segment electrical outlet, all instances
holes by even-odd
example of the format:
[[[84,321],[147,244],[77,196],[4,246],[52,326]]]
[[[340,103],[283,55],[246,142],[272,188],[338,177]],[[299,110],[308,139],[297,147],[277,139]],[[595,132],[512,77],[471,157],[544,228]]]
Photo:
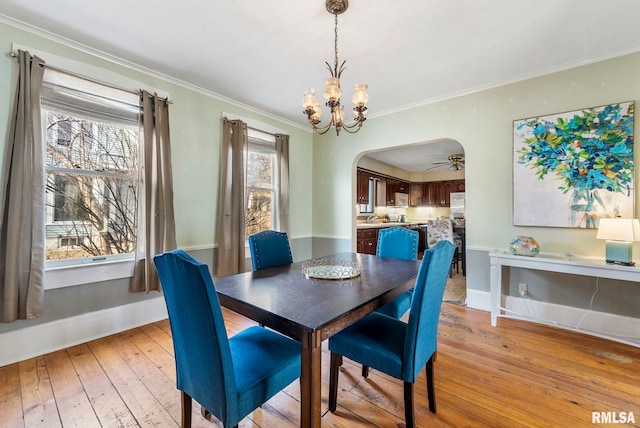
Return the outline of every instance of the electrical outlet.
[[[525,296],[529,294],[528,289],[528,285],[525,283],[519,283],[519,293],[521,296]]]

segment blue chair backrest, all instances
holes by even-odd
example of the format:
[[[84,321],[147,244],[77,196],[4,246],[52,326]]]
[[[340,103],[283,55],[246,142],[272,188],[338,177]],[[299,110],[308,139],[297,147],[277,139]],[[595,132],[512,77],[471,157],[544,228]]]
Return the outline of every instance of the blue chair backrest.
[[[178,249],[153,257],[161,283],[168,311],[174,346],[178,389],[185,392],[221,420],[227,420],[227,414],[236,416],[238,412],[236,386],[231,353],[220,305],[207,265],[200,262],[183,251]]]
[[[426,251],[423,257],[416,280],[410,312],[405,343],[404,353],[403,380],[410,382],[415,382],[418,375],[428,360],[437,348],[437,334],[441,305],[445,286],[455,248],[453,244],[443,239]]]
[[[404,227],[392,227],[379,230],[376,252],[377,256],[396,258],[408,260],[416,260],[418,255],[418,247],[419,235],[418,231],[409,229]]]
[[[267,268],[281,266],[293,263],[293,260],[288,239],[286,232],[282,232],[270,230],[265,230],[252,235],[248,239],[252,259],[253,271]]]

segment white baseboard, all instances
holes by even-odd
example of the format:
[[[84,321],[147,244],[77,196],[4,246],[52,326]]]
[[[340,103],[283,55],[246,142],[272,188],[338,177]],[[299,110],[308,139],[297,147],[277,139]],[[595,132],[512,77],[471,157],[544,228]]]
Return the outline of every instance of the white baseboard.
[[[584,333],[640,347],[640,318],[636,318],[562,305],[538,301],[526,298],[513,296],[504,296],[503,300],[505,311],[508,316],[541,323]]]
[[[487,311],[490,311],[490,292],[485,291],[481,291],[467,288],[466,292],[467,294],[466,305],[471,308]]]
[[[635,318],[544,302],[512,296],[504,296],[504,303],[507,315],[512,318],[516,318],[572,330],[640,347],[640,318]],[[490,300],[490,292],[467,289],[467,307],[491,312]]]
[[[163,296],[159,296],[139,302],[93,312],[0,334],[0,367],[103,337],[167,318],[167,311]]]

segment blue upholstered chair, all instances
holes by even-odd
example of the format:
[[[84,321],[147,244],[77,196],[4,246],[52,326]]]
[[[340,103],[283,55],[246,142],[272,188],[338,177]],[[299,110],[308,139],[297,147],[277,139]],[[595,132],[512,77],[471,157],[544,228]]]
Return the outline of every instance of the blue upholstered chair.
[[[422,368],[426,366],[427,391],[430,411],[436,413],[436,408],[433,372],[437,346],[437,333],[441,304],[448,273],[454,251],[454,245],[447,241],[439,241],[436,245],[426,251],[422,260],[415,284],[408,324],[375,311],[328,339],[331,353],[330,370],[329,411],[335,412],[337,405],[337,392],[339,368],[342,363],[343,356],[367,366],[377,369],[404,382],[405,422],[408,428],[415,426],[413,401],[414,385]]]
[[[153,257],[160,278],[168,311],[173,340],[176,365],[177,385],[182,397],[182,427],[191,427],[192,398],[201,404],[203,417],[212,414],[226,427],[236,426],[246,416],[300,376],[300,343],[269,330],[255,326],[251,327],[228,339],[220,305],[207,265],[198,261],[181,250],[175,250]]]
[[[248,239],[252,260],[253,270],[256,271],[262,269],[290,264],[293,263],[293,260],[288,239],[286,232],[282,232],[271,230],[265,230],[249,236]]]
[[[419,235],[418,231],[409,229],[404,227],[392,227],[379,230],[378,241],[376,251],[377,256],[403,259],[408,260],[417,260]],[[377,312],[399,319],[409,310],[411,303],[412,291],[407,291],[389,303],[378,309]]]

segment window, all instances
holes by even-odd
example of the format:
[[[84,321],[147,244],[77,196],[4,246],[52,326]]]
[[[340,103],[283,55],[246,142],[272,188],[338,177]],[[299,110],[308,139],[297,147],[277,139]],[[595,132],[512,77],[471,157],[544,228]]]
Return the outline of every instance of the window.
[[[46,151],[45,169],[46,173],[46,262],[69,264],[86,258],[104,260],[106,256],[134,253],[136,244],[138,197],[139,149],[140,134],[139,121],[140,110],[138,96],[47,69],[41,93],[41,109]]]
[[[274,228],[274,218],[273,214],[276,203],[277,189],[275,184],[276,170],[276,154],[274,144],[250,137],[249,141],[246,178],[247,178],[247,195],[245,215],[245,236],[247,237],[252,234],[265,230]]]

